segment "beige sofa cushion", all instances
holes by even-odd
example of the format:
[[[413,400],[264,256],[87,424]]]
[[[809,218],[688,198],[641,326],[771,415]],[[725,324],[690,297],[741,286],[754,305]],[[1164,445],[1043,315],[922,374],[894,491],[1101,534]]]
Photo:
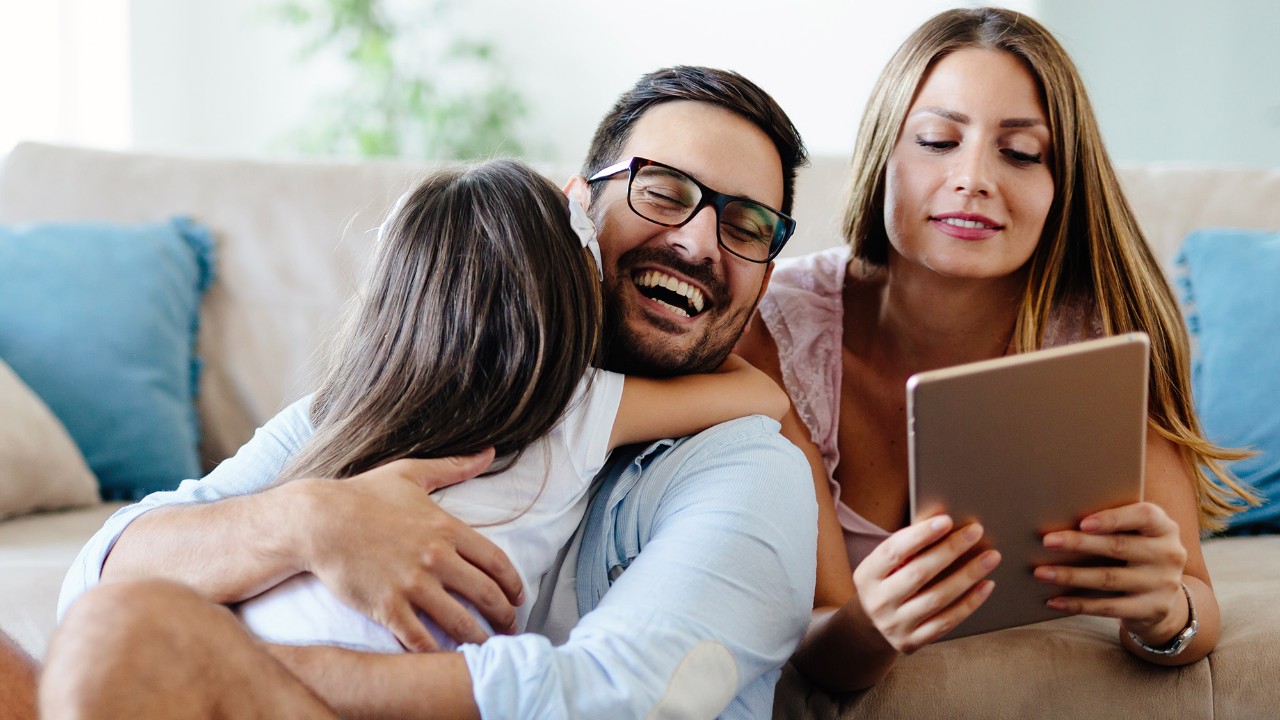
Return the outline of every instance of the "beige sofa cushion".
[[[1222,615],[1222,635],[1215,651],[1206,659],[1179,669],[1158,668],[1131,657],[1117,643],[1115,621],[1098,618],[1069,618],[935,644],[900,659],[886,680],[866,692],[836,697],[817,690],[787,666],[775,701],[775,717],[785,720],[818,719],[971,717],[976,718],[1090,717],[1097,718],[1257,718],[1274,716],[1275,673],[1280,664],[1280,581],[1275,562],[1280,556],[1280,535],[1211,540],[1204,544],[1205,558],[1211,572]]]
[[[54,626],[59,591],[68,569],[86,542],[123,503],[101,503],[82,509],[50,513],[39,513],[0,521],[0,630],[9,634],[33,656],[42,658]]]
[[[377,225],[396,198],[432,167],[391,162],[271,162],[119,153],[26,143],[10,152],[0,176],[0,223],[89,219],[114,222],[151,222],[182,213],[212,230],[218,260],[217,279],[205,297],[197,351],[206,363],[198,405],[202,428],[202,458],[207,468],[232,454],[262,424],[290,401],[312,390],[322,360],[317,352],[334,332],[343,302],[351,295],[365,265]],[[557,181],[568,178],[573,168],[538,168]]]
[[[7,364],[0,360],[0,519],[35,511],[85,506],[99,501],[96,479],[78,449],[63,426],[44,403],[22,381]]]

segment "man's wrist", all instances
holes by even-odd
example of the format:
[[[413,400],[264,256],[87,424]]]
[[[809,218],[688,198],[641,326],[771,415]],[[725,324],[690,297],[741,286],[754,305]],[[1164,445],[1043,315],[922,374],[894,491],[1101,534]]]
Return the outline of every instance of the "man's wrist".
[[[264,552],[270,554],[274,563],[284,566],[296,572],[310,572],[315,527],[317,520],[324,517],[324,505],[315,480],[299,479],[247,498],[262,504],[259,520],[270,527],[263,527],[260,536],[267,539],[263,546]]]

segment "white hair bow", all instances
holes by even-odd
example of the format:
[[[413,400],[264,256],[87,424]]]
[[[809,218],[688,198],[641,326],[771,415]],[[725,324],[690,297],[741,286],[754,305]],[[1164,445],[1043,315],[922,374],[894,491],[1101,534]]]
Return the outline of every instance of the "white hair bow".
[[[398,198],[378,229],[375,243],[381,245],[392,225],[408,201],[415,189],[411,188],[402,194]]]
[[[575,193],[569,197],[570,224],[580,239],[582,247],[589,250],[594,259],[601,281],[603,281],[603,268],[596,228],[593,222]]]

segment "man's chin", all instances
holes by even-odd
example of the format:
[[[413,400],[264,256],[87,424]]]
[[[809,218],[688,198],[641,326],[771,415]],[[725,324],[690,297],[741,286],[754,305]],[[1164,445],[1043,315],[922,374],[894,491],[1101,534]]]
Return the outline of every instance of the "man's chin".
[[[662,332],[640,333],[629,332],[624,328],[618,327],[622,331],[611,335],[608,341],[605,368],[618,373],[654,377],[666,377],[713,371],[720,366],[733,347],[707,348],[705,343],[691,347],[685,347],[689,340],[687,336],[678,338]]]

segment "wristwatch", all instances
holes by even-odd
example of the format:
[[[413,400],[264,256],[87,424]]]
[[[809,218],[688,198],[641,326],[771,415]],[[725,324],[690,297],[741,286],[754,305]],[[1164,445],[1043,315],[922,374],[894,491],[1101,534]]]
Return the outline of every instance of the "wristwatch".
[[[1180,654],[1190,643],[1197,633],[1198,629],[1198,622],[1196,610],[1190,591],[1184,581],[1182,588],[1188,603],[1189,616],[1187,625],[1170,641],[1161,647],[1152,647],[1145,644],[1136,634],[1128,632],[1130,639],[1139,647],[1148,653],[1160,656],[1171,657]]]

